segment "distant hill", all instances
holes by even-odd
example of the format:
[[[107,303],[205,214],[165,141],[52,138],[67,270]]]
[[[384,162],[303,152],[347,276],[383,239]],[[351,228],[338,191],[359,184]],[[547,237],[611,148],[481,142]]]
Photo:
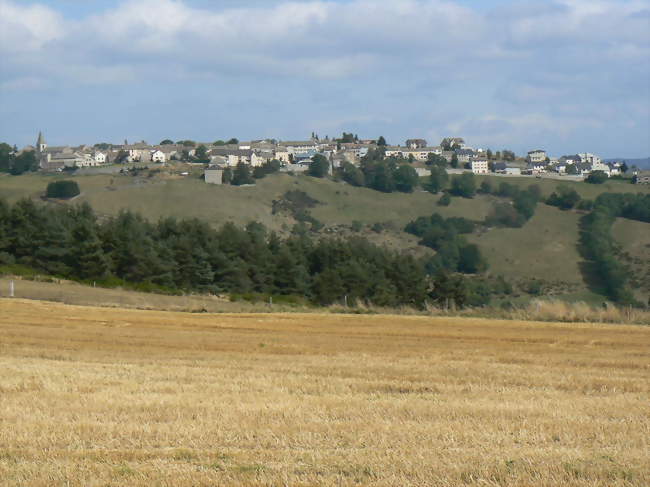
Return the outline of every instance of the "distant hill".
[[[604,160],[607,162],[624,161],[629,167],[636,166],[642,169],[650,169],[650,157],[645,158],[639,158],[635,159],[625,158],[613,158]]]
[[[482,222],[502,199],[489,195],[478,195],[472,199],[454,197],[450,206],[437,206],[440,197],[419,189],[413,193],[384,193],[335,181],[300,175],[276,174],[257,181],[255,186],[243,187],[211,185],[200,179],[202,168],[196,168],[186,177],[153,170],[137,175],[96,174],[92,175],[75,175],[32,173],[19,176],[0,175],[0,196],[12,202],[27,196],[39,201],[49,182],[70,178],[78,183],[82,192],[72,203],[60,202],[55,204],[89,203],[102,218],[118,214],[121,209],[132,209],[152,221],[165,217],[198,218],[216,226],[229,221],[242,225],[256,220],[275,232],[287,234],[297,220],[287,211],[274,211],[284,194],[292,190],[301,191],[318,202],[308,213],[322,225],[321,235],[346,237],[362,236],[379,245],[421,256],[431,255],[433,250],[418,244],[419,239],[402,231],[409,221],[436,213],[446,217],[463,217]],[[590,293],[584,281],[580,266],[582,259],[578,251],[579,225],[583,212],[562,210],[540,203],[533,218],[520,228],[487,228],[467,236],[467,240],[477,245],[490,263],[490,275],[504,277],[521,290],[543,282],[544,294],[602,303],[603,297]],[[626,261],[634,271],[640,298],[647,299],[650,288],[650,264],[646,264],[650,247],[649,224],[620,219],[612,233],[626,253]],[[561,185],[573,188],[585,199],[593,200],[602,192],[650,192],[650,187],[621,180],[610,180],[601,185],[546,179],[487,176],[478,176],[477,185],[487,178],[495,187],[504,182],[523,187],[536,184],[547,197]],[[516,293],[511,300],[527,298]]]

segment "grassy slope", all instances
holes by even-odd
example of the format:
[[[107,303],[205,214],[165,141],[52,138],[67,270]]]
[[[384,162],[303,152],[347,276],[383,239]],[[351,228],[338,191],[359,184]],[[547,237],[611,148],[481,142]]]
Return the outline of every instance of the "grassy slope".
[[[483,234],[474,234],[469,239],[479,245],[490,263],[491,272],[505,275],[527,277],[531,276],[548,281],[560,281],[577,285],[581,284],[582,280],[578,266],[580,259],[576,246],[578,235],[578,223],[580,215],[572,212],[565,212],[540,203],[535,215],[522,229],[504,228],[494,228]]]
[[[328,226],[347,225],[357,220],[367,226],[377,222],[386,224],[388,230],[379,234],[364,229],[365,234],[373,241],[393,248],[426,253],[426,249],[418,248],[416,239],[400,231],[407,222],[417,217],[437,212],[445,216],[462,216],[476,220],[483,220],[491,208],[495,198],[488,196],[478,196],[473,199],[454,198],[451,207],[436,206],[438,196],[421,191],[410,194],[386,194],[363,188],[355,188],[345,184],[302,176],[276,175],[259,181],[255,187],[208,186],[196,177],[170,179],[105,175],[76,176],[83,193],[74,202],[88,201],[101,215],[112,215],[125,208],[129,208],[155,220],[163,216],[198,217],[217,225],[230,220],[241,224],[255,219],[276,230],[288,229],[294,222],[289,216],[271,214],[272,202],[291,189],[302,190],[323,203],[312,210],[313,215]],[[578,265],[580,259],[576,249],[578,213],[560,211],[541,204],[536,215],[523,229],[493,229],[482,235],[474,235],[470,239],[480,245],[490,262],[492,272],[516,280],[529,280],[532,276],[548,281],[562,281],[575,287],[578,292],[584,291]],[[602,186],[542,179],[489,177],[495,186],[504,181],[522,186],[538,183],[545,194],[549,194],[560,184],[572,185],[584,198],[593,198],[603,191],[622,192],[649,191],[650,188],[611,181]],[[13,201],[23,196],[38,197],[49,181],[70,176],[33,174],[17,177],[0,176],[0,194]],[[614,233],[632,249],[643,249],[648,235],[646,223],[624,222],[615,226]]]

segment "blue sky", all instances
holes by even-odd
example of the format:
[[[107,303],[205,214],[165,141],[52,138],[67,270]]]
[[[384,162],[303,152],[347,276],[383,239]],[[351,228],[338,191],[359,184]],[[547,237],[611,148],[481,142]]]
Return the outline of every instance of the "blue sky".
[[[191,0],[50,0],[30,1],[0,0],[0,140],[21,145],[33,143],[38,130],[43,130],[50,145],[143,140],[154,143],[166,138],[211,141],[221,138],[306,138],[313,131],[324,137],[352,131],[363,137],[385,136],[392,144],[420,136],[436,144],[445,136],[463,136],[471,146],[497,149],[510,148],[520,153],[543,147],[553,155],[589,151],[605,157],[647,157],[650,153],[650,0],[532,0],[528,1],[392,0],[301,1]]]

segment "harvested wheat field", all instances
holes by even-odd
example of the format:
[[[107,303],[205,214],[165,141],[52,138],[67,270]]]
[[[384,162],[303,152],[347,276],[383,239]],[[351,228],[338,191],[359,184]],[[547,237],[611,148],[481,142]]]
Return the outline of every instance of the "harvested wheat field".
[[[650,326],[533,323],[464,318],[313,314],[217,315],[107,309],[7,299],[0,301],[0,484],[15,486],[309,486],[313,485],[446,486],[650,486]]]

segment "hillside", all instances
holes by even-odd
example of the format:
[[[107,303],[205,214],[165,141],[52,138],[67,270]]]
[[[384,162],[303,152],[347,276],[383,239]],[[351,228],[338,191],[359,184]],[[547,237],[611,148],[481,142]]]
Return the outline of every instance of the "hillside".
[[[154,221],[165,216],[201,218],[216,226],[228,221],[242,224],[256,220],[276,231],[288,231],[296,221],[287,212],[273,214],[273,201],[280,199],[289,189],[302,191],[319,202],[311,211],[312,216],[324,224],[323,233],[333,235],[362,234],[374,242],[420,255],[431,254],[431,250],[417,244],[418,239],[402,231],[406,223],[420,216],[427,216],[436,212],[446,217],[460,216],[479,221],[484,219],[498,199],[492,196],[480,195],[472,199],[454,198],[450,207],[436,206],[438,196],[420,190],[411,194],[395,193],[387,194],[364,188],[356,188],[343,183],[302,176],[274,175],[258,181],[255,186],[241,187],[208,185],[199,179],[199,170],[188,177],[146,172],[137,177],[105,174],[74,176],[83,193],[71,203],[89,202],[100,215],[114,215],[123,209],[131,209]],[[536,215],[522,229],[496,228],[469,236],[479,246],[490,262],[490,272],[527,287],[534,279],[536,289],[596,301],[602,299],[587,292],[580,273],[580,257],[577,250],[579,212],[566,212],[539,203]],[[494,186],[504,181],[524,187],[537,183],[546,197],[561,184],[571,185],[585,198],[593,199],[602,192],[648,192],[649,188],[613,180],[601,185],[559,182],[554,180],[526,178],[503,178],[490,176]],[[11,202],[24,196],[39,198],[48,182],[67,177],[62,175],[29,174],[17,177],[0,176],[0,193]],[[644,259],[648,237],[647,224],[625,220],[614,227],[614,233],[634,257]],[[647,271],[639,264],[633,268],[642,282]]]

